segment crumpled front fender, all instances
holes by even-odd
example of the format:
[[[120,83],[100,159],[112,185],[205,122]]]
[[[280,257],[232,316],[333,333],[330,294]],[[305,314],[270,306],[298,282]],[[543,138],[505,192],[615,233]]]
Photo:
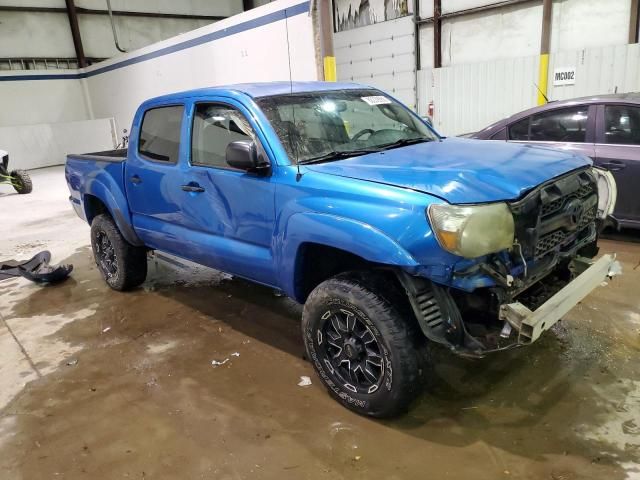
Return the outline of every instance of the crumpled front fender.
[[[296,298],[295,287],[295,269],[300,247],[306,243],[312,243],[335,248],[351,253],[371,262],[399,267],[411,272],[418,268],[419,264],[407,251],[394,240],[370,225],[351,219],[327,214],[311,213],[296,213],[290,217],[283,232],[280,243],[278,262],[280,274],[280,284],[289,296]],[[317,262],[323,262],[320,257]]]

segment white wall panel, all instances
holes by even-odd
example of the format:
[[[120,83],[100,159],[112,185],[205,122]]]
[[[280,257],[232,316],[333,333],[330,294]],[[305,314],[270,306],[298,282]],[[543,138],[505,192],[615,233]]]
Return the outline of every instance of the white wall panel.
[[[12,125],[28,125],[42,123],[48,123],[65,122],[89,119],[89,107],[85,98],[80,80],[58,80],[12,81],[0,81],[0,127]]]
[[[419,6],[419,12],[420,18],[424,19],[433,17],[434,13],[434,5],[432,0],[421,0]]]
[[[114,21],[117,31],[120,47],[128,51],[135,50],[204,26],[212,23],[209,20],[173,19],[162,19],[142,17],[133,17],[115,16]],[[120,54],[115,45],[111,25],[107,17],[99,15],[83,15],[79,24],[80,32],[82,37],[85,54],[90,57],[99,58],[109,58]]]
[[[441,6],[442,4],[442,13],[445,14],[467,10],[473,8],[482,7],[490,5],[494,5],[502,2],[493,0],[492,0],[443,0]]]
[[[421,68],[431,68],[434,64],[434,28],[432,23],[421,25],[419,37],[420,41],[420,46]]]
[[[567,0],[559,1],[555,0],[553,4],[553,10],[551,40],[551,51],[554,52],[602,46],[619,45],[627,43],[630,14],[631,9],[630,0]]]
[[[45,124],[22,126],[0,127],[0,144],[3,150],[9,151],[11,169],[30,169],[63,164],[68,153],[85,152],[114,149],[114,135],[113,122],[109,119],[99,119],[65,123]]]
[[[334,45],[337,67],[338,79],[342,81],[352,81],[366,84],[383,89],[394,95],[409,106],[415,106],[415,95],[414,26],[411,16],[398,19],[336,33],[334,37]]]
[[[528,4],[510,6],[484,12],[480,12],[444,20],[442,24],[442,62],[443,66],[468,63],[496,59],[534,55],[539,53],[542,21],[542,6],[537,4]]]
[[[9,12],[3,11],[0,15],[0,57],[44,57],[75,58],[75,52],[70,32],[68,17],[63,14]]]

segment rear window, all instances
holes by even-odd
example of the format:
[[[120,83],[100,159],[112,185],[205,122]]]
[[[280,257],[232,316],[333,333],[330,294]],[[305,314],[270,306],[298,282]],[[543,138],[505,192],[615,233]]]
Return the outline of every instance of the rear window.
[[[138,149],[140,154],[152,160],[173,163],[177,163],[180,141],[180,136],[182,119],[184,108],[183,106],[169,106],[151,109],[146,112],[142,122]]]

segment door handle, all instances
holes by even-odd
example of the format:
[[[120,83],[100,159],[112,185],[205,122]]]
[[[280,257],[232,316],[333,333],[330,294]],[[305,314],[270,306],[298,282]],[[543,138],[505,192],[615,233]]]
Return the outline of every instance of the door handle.
[[[190,192],[194,192],[198,193],[203,192],[206,190],[197,184],[188,184],[186,185],[182,185],[181,188],[183,191]]]
[[[612,160],[613,161],[604,162],[599,165],[603,167],[608,170],[613,171],[617,171],[626,168],[626,164],[625,163],[620,161]]]
[[[143,181],[142,180],[138,175],[134,175],[130,177],[130,181],[135,184],[139,184]]]

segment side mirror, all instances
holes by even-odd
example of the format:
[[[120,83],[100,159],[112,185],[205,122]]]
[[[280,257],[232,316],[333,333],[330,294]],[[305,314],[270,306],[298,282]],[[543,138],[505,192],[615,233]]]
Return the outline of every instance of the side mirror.
[[[269,168],[269,164],[262,159],[257,150],[255,142],[248,140],[240,140],[238,141],[230,142],[226,148],[226,160],[227,164],[234,168],[247,171],[257,171],[266,170]]]

